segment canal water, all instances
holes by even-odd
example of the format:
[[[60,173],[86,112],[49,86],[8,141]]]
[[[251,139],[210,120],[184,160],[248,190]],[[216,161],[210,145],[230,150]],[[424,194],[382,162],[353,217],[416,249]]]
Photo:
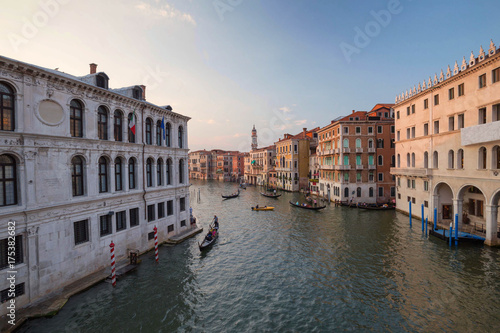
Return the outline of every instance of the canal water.
[[[409,228],[408,217],[393,211],[369,211],[331,205],[321,211],[310,211],[290,206],[289,202],[303,199],[299,194],[285,193],[278,200],[259,196],[260,188],[250,187],[236,199],[222,200],[220,195],[235,192],[235,183],[192,181],[191,193],[200,191],[200,203],[192,196],[192,207],[201,225],[206,229],[214,214],[220,217],[220,237],[209,251],[200,254],[197,244],[202,238],[202,233],[176,246],[162,246],[159,252],[160,263],[156,265],[153,252],[144,255],[138,269],[119,279],[116,289],[104,282],[71,298],[56,317],[31,320],[21,328],[20,332],[310,332],[354,331],[498,332],[500,328],[500,254],[499,249],[460,245],[451,249],[441,240],[423,237],[418,220],[414,220],[413,229]],[[276,206],[275,210],[255,212],[249,209],[256,204]]]

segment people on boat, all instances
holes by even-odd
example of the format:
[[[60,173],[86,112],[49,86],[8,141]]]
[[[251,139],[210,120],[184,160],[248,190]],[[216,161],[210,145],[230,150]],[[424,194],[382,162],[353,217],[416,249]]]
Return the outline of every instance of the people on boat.
[[[255,205],[257,206],[254,208],[258,209],[259,207],[259,205]]]
[[[274,195],[276,195],[276,190],[274,190]]]
[[[214,227],[212,227],[216,230],[220,229],[219,228],[219,226],[218,219],[214,221]]]

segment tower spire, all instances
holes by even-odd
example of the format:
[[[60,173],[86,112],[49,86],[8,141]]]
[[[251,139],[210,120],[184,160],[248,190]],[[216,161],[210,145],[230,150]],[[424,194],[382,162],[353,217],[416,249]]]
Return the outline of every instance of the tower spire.
[[[253,125],[252,133],[251,138],[252,136],[251,150],[253,150],[257,149],[258,145],[257,140],[257,130],[255,129],[255,125]]]

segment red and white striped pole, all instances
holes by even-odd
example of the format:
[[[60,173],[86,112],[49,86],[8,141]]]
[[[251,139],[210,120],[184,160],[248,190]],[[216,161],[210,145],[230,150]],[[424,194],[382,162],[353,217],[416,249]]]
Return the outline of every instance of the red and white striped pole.
[[[154,230],[154,234],[155,250],[155,259],[157,263],[159,261],[158,250],[158,241],[157,232],[157,228],[155,225]]]
[[[115,245],[112,240],[110,244],[111,262],[111,272],[112,286],[115,287],[116,285],[116,275],[115,266],[115,262],[114,247]]]

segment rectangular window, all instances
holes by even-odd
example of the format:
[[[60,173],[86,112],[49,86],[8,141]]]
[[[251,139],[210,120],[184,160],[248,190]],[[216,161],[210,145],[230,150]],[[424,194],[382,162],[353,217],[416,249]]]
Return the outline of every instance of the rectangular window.
[[[349,128],[348,127],[344,127],[344,134],[348,134],[349,132]]]
[[[428,205],[428,201],[424,201],[424,207],[426,207],[427,209]]]
[[[401,178],[399,176],[397,179],[397,186],[401,186],[401,181],[400,183]]]
[[[496,104],[492,106],[492,121],[500,121],[500,104]]]
[[[150,222],[155,220],[155,205],[153,204],[147,206],[147,214],[148,222]]]
[[[412,189],[415,189],[415,181],[413,178],[411,181],[411,185]]]
[[[434,121],[434,134],[439,134],[439,120],[435,120],[437,121]]]
[[[449,131],[454,131],[454,116],[450,116],[452,117],[449,117]]]
[[[89,240],[89,235],[88,220],[84,220],[80,221],[74,222],[74,231],[75,245],[90,241]]]
[[[407,110],[407,115],[410,115],[410,108],[408,105]]]
[[[407,196],[407,201],[410,202],[411,201],[411,197]]]
[[[416,202],[416,200],[413,196],[412,198],[412,204],[415,204]]]
[[[371,127],[368,127],[368,134],[372,134],[373,132],[373,127],[369,126]]]
[[[428,186],[428,181],[424,181],[424,191],[428,191],[429,185]]]
[[[457,123],[458,129],[464,128],[464,114],[459,114],[458,116]]]
[[[475,211],[476,205],[476,200],[472,199],[469,199],[469,212],[468,210],[469,215],[474,215],[475,217],[476,213],[476,209]]]
[[[395,133],[395,127],[396,126],[392,125],[391,124],[390,131],[392,134]]]
[[[22,235],[17,235],[14,240],[16,245],[12,245],[12,237],[11,239],[11,243],[9,246],[9,238],[7,238],[0,240],[0,270],[9,267],[9,257],[13,258],[12,255],[8,255],[9,252],[12,252],[12,248],[10,249],[8,248],[14,246],[14,252],[13,256],[15,265],[23,263],[23,248],[22,243],[23,245]]]
[[[139,210],[138,208],[134,208],[129,210],[130,218],[130,225],[131,227],[139,225]]]
[[[382,132],[383,134],[383,127],[381,126],[377,126],[377,133],[381,134]]]
[[[411,107],[411,113],[414,114],[415,112],[415,107],[414,103]]]
[[[407,179],[407,188],[411,188],[411,180],[409,179]]]
[[[481,74],[483,75],[480,75],[478,79],[479,89],[480,89],[486,86],[486,74]]]
[[[410,137],[410,128],[407,128],[406,139],[409,139]]]
[[[400,111],[397,111],[396,114],[396,118],[399,119],[400,119]]]
[[[398,199],[401,199],[401,195],[402,194],[398,193]]]
[[[159,219],[165,217],[165,203],[163,202],[157,204],[158,216]]]
[[[464,90],[464,83],[463,83],[459,85],[458,86],[458,95],[459,97],[464,95],[465,91]]]
[[[126,211],[121,211],[116,213],[116,231],[124,230],[127,228],[126,221]]]
[[[154,238],[154,230],[153,232],[149,232],[148,235],[148,241],[151,240],[155,239]]]
[[[434,96],[434,105],[439,105],[439,94],[438,94]]]
[[[424,109],[428,109],[428,99],[425,99],[424,102]]]
[[[486,122],[486,108],[482,108],[478,110],[478,124],[485,124]]]
[[[25,282],[18,284],[15,285],[14,290],[13,296],[10,287],[0,291],[0,303],[4,303],[12,299],[20,296],[25,294]]]
[[[355,130],[356,134],[360,134],[361,132],[361,127],[356,127]]]
[[[395,189],[395,187],[391,187],[390,190],[390,195],[391,197],[395,197],[395,192],[396,194]]]
[[[383,197],[384,195],[384,189],[383,187],[379,187],[378,190],[378,195],[379,197]]]
[[[173,200],[169,200],[168,202],[167,200],[167,216],[170,216],[174,214],[173,209]]]
[[[378,173],[378,180],[379,182],[383,181],[383,173]]]
[[[186,220],[181,220],[180,225],[181,227],[185,227],[186,225]]]
[[[100,235],[101,237],[112,233],[112,226],[111,215],[103,215],[101,216],[100,217]]]
[[[168,233],[175,231],[174,230],[174,225],[172,224],[173,225],[169,225],[167,228]]]
[[[499,68],[493,69],[492,72],[492,83],[494,83],[500,81],[500,66]]]
[[[449,97],[449,101],[450,100],[454,99],[454,88],[450,88],[448,92]]]
[[[397,141],[400,141],[400,131],[397,131]]]
[[[185,211],[185,198],[180,198],[180,211]]]
[[[415,127],[412,127],[411,130],[411,138],[415,138]]]

